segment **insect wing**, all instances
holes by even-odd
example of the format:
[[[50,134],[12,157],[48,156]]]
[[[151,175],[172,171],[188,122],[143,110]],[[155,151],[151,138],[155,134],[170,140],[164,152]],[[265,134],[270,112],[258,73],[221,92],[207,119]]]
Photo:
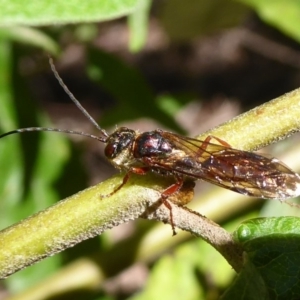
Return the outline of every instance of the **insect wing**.
[[[176,172],[193,178],[202,179],[225,188],[232,190],[245,195],[272,199],[282,199],[299,196],[300,192],[300,179],[299,175],[291,170],[278,160],[274,158],[270,158],[250,152],[243,151],[220,145],[185,137],[171,133],[161,131],[163,137],[171,142],[175,150],[173,154],[166,159],[162,159],[157,163],[163,167],[167,165],[171,169]]]

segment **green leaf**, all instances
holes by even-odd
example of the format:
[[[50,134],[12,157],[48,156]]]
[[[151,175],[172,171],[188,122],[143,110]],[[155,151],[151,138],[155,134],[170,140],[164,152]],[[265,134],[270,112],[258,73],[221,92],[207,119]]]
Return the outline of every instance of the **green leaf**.
[[[232,285],[222,296],[220,300],[229,300],[233,299],[246,300],[265,300],[269,299],[267,290],[264,282],[259,273],[252,263],[248,260],[244,266],[243,270],[240,273]]]
[[[129,47],[131,51],[136,52],[142,49],[146,41],[148,30],[148,20],[150,7],[152,2],[149,0],[140,0],[136,10],[134,13],[129,16],[130,39]]]
[[[264,21],[277,28],[289,36],[293,38],[298,41],[300,41],[300,30],[299,26],[300,12],[300,2],[297,0],[288,0],[284,1],[280,0],[239,0],[237,1],[242,2],[250,6],[255,9],[257,13]]]
[[[260,218],[251,220],[244,223],[238,228],[234,234],[237,241],[242,244],[244,250],[247,254],[248,259],[256,270],[250,276],[257,277],[257,273],[260,275],[267,290],[270,299],[298,299],[300,294],[300,282],[299,284],[300,272],[299,268],[300,262],[300,218],[292,217],[281,217],[277,218]],[[265,287],[261,286],[262,291]],[[238,285],[234,288],[238,289]]]
[[[53,55],[57,55],[59,51],[59,47],[57,43],[48,35],[41,31],[33,28],[16,26],[14,27],[0,28],[0,38],[4,38],[19,42],[28,45],[36,46],[51,53]]]
[[[202,299],[203,293],[199,285],[195,271],[195,253],[191,256],[191,247],[183,247],[174,255],[170,256],[170,255],[162,257],[156,264],[152,271],[145,290],[141,294],[131,299],[137,300],[141,299],[145,300],[149,299],[162,299],[166,300],[170,299],[183,299],[187,300],[198,299]]]
[[[78,0],[62,1],[58,0],[46,1],[28,1],[25,3],[21,0],[0,0],[0,26],[15,25],[39,25],[62,24],[80,22],[92,22],[108,20],[127,15],[134,11],[139,0],[96,0],[82,1]]]

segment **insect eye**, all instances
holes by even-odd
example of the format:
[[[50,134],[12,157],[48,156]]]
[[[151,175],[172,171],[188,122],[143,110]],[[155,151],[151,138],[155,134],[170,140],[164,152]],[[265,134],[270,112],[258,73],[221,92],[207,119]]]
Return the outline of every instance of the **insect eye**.
[[[112,159],[116,157],[119,152],[119,148],[117,143],[109,143],[111,144],[107,144],[107,146],[105,148],[105,156],[108,158]]]

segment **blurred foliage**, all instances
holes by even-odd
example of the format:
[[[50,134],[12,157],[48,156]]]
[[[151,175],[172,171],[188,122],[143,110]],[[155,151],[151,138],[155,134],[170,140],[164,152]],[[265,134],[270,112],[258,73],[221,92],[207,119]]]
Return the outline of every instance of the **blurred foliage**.
[[[166,1],[163,6],[161,12],[161,19],[165,28],[172,39],[179,40],[184,40],[193,38],[201,35],[212,34],[218,31],[238,25],[245,17],[249,11],[245,6],[233,1],[229,1],[217,0],[213,1],[197,0],[187,0],[183,6],[181,0],[174,0],[172,1]]]
[[[124,64],[114,56],[96,49],[90,48],[88,54],[89,61],[88,66],[91,71],[91,76],[103,87],[118,101],[118,107],[113,109],[111,113],[109,112],[103,117],[101,123],[104,128],[116,124],[121,120],[129,120],[136,119],[142,116],[159,120],[163,124],[178,131],[182,131],[182,130],[171,116],[157,106],[153,93],[141,75],[135,70]]]
[[[63,2],[58,0],[49,2],[45,1],[36,1],[28,2],[25,6],[23,1],[19,0],[7,1],[9,0],[1,0],[1,20],[0,25],[13,26],[20,24],[25,25],[43,25],[62,24],[84,22],[88,22],[109,20],[130,14],[135,10],[139,0],[117,0],[113,1],[107,0],[103,0],[99,3],[97,0],[93,0],[83,3],[77,0],[73,0],[70,2]]]
[[[98,28],[92,22],[111,20],[124,16],[128,17],[129,49],[134,52],[142,49],[147,40],[148,20],[152,5],[170,40],[176,42],[210,34],[240,24],[250,12],[250,7],[266,22],[298,41],[300,37],[299,15],[300,7],[299,1],[289,0],[269,1],[265,0],[213,1],[194,0],[182,1],[165,1],[152,4],[149,0],[89,1],[37,1],[1,0],[0,27],[0,131],[5,132],[19,127],[38,126],[51,126],[48,118],[36,105],[33,92],[29,88],[19,66],[23,56],[33,56],[44,51],[54,56],[63,51],[63,36],[71,30],[74,40],[86,48],[86,74],[118,103],[101,118],[101,126],[106,127],[143,117],[155,120],[167,127],[180,132],[185,132],[174,118],[175,113],[194,99],[180,95],[157,94],[139,71],[123,62],[121,58],[96,47],[93,42],[98,33]],[[58,201],[67,192],[75,192],[88,185],[78,158],[73,156],[76,152],[64,136],[50,133],[26,134],[8,137],[0,142],[0,227],[4,228]],[[289,299],[300,299],[299,288],[300,276],[294,267],[299,265],[299,232],[294,230],[298,218],[293,219],[255,220],[241,226],[236,232],[236,237],[247,253],[246,266],[222,299]],[[177,247],[172,254],[163,255],[150,269],[149,280],[144,290],[131,298],[135,299],[216,299],[230,284],[233,272],[221,256],[203,242],[194,239]],[[83,255],[96,255],[110,249],[121,251],[108,236],[104,235],[44,261],[10,277],[6,283],[11,293],[20,293],[20,300],[29,287],[38,289],[38,284],[64,268],[64,264]],[[99,296],[99,290],[94,290],[88,298],[86,293],[83,299],[116,299],[112,296]],[[288,280],[293,280],[289,295],[282,293],[282,287],[287,285]],[[140,241],[145,230],[137,230],[135,239]],[[275,262],[279,252],[283,260]],[[277,236],[270,236],[278,226]],[[48,25],[48,27],[30,27],[38,25]],[[135,242],[131,247],[137,247]],[[135,254],[136,248],[131,249]]]
[[[237,1],[248,5],[253,8],[260,17],[267,23],[277,28],[287,35],[299,42],[300,40],[299,20],[300,8],[300,2],[296,0],[283,1],[281,0],[266,0],[262,1],[258,0],[237,0]]]

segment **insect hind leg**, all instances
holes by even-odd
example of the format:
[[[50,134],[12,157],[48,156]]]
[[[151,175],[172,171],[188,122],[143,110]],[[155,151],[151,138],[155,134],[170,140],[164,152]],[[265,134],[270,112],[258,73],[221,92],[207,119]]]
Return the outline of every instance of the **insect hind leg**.
[[[232,148],[232,146],[230,144],[223,140],[217,137],[209,135],[209,137],[208,135],[204,141],[204,142],[208,143],[212,140],[214,139],[218,142],[223,146],[228,148]]]
[[[173,195],[181,189],[183,185],[183,179],[180,177],[178,177],[176,182],[164,190],[161,194],[161,200],[164,205],[169,209],[170,213],[170,224],[172,228],[173,234],[173,236],[176,235],[175,224],[174,226],[173,215],[172,206],[171,206],[169,201],[168,200],[169,197]]]
[[[217,137],[211,135],[207,136],[203,142],[202,147],[198,149],[200,150],[196,153],[200,156],[206,151],[208,146],[213,139],[215,140],[221,145],[228,148],[232,148],[232,146],[225,141]]]

